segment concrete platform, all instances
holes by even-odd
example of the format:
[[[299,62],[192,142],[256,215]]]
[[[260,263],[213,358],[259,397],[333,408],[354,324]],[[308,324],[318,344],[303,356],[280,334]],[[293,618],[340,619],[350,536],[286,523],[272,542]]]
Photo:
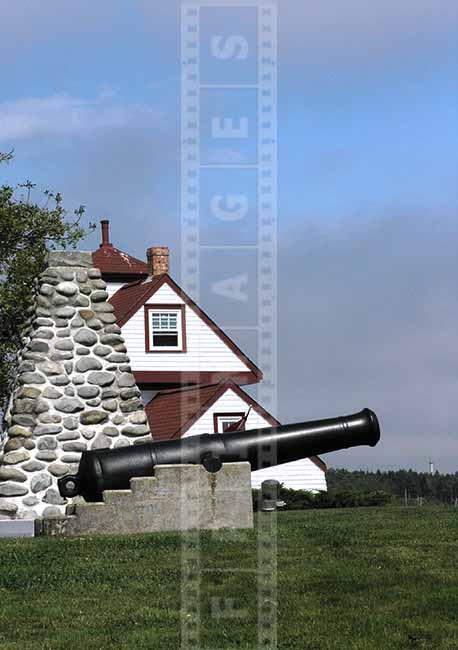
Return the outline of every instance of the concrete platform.
[[[130,490],[108,491],[103,492],[103,502],[75,504],[66,517],[39,518],[35,520],[35,535],[62,535],[67,536],[91,534],[122,534],[167,531],[180,531],[196,529],[253,528],[253,518],[251,488],[251,468],[249,463],[227,463],[216,473],[209,473],[200,465],[167,465],[157,466],[153,477],[132,478]]]
[[[14,520],[0,520],[0,538],[30,537],[34,537],[35,531],[34,521],[31,519],[25,519],[23,520],[18,519]]]

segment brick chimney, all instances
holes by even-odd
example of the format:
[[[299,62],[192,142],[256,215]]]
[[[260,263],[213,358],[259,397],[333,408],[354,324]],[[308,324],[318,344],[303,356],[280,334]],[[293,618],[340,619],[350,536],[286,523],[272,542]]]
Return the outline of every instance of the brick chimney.
[[[112,244],[110,243],[109,230],[109,220],[105,219],[104,219],[100,221],[101,225],[102,238],[102,242],[99,247],[101,248],[108,247],[112,247]]]
[[[146,253],[150,274],[151,276],[155,276],[169,272],[169,248],[164,246],[156,246],[148,249]]]

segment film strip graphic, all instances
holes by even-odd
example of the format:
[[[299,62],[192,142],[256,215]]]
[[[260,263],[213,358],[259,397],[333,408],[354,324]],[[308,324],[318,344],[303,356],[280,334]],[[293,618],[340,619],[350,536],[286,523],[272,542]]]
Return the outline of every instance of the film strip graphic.
[[[257,385],[257,400],[275,416],[277,411],[277,5],[263,0],[182,1],[181,10],[181,260],[181,287],[199,304],[216,316],[221,328],[241,344],[257,352],[256,363],[263,373],[263,380]],[[276,574],[277,542],[276,515],[257,519],[257,588],[258,648],[277,648],[277,611]],[[200,648],[200,626],[202,602],[201,576],[205,569],[200,561],[200,535],[196,532],[182,538],[182,648]],[[237,603],[211,603],[210,611],[217,617],[233,616]],[[276,449],[262,449],[263,459],[268,465]]]

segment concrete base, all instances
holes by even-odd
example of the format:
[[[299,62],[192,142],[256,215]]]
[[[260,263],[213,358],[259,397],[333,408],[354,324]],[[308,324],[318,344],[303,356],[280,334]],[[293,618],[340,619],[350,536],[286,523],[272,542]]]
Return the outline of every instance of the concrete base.
[[[0,538],[29,537],[34,537],[34,521],[31,519],[20,520],[20,519],[13,520],[0,520]]]
[[[125,534],[164,531],[181,531],[194,529],[253,528],[253,518],[251,488],[251,468],[249,463],[227,463],[216,474],[208,473],[201,465],[162,465],[155,468],[154,477],[132,478],[130,490],[107,491],[103,492],[103,503],[83,503],[72,506],[74,512],[64,517],[39,518],[35,520],[35,535]]]

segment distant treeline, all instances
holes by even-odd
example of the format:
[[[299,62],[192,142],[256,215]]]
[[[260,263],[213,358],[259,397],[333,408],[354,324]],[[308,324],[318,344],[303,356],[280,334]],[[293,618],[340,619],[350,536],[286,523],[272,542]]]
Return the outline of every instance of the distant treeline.
[[[301,490],[292,490],[281,485],[277,496],[287,510],[292,510],[378,506],[399,503],[411,506],[429,504],[446,504],[458,505],[458,473],[442,475],[437,472],[433,474],[415,472],[411,470],[402,470],[382,472],[350,471],[343,469],[328,469],[327,474],[327,492],[314,493]],[[257,509],[262,506],[259,490],[253,490],[253,507]]]
[[[344,491],[355,492],[375,492],[382,491],[402,500],[407,496],[409,502],[416,499],[423,499],[428,502],[453,504],[458,497],[458,471],[454,474],[424,473],[410,470],[382,471],[371,472],[367,471],[350,471],[343,469],[329,469],[326,473],[328,489],[331,493]]]
[[[302,490],[296,490],[280,487],[278,494],[278,500],[284,503],[284,507],[288,510],[320,509],[337,508],[346,508],[376,506],[383,506],[392,502],[396,498],[384,491],[362,491],[336,490],[314,493]],[[256,510],[263,505],[260,499],[259,490],[253,490],[253,505]]]

